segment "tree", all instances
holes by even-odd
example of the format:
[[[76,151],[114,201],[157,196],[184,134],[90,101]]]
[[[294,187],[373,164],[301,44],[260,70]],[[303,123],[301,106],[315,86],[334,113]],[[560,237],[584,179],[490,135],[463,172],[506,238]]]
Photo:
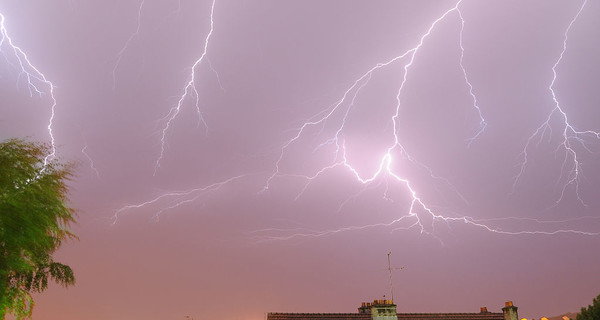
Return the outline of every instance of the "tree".
[[[75,238],[68,228],[74,220],[74,212],[67,204],[67,190],[66,182],[70,179],[73,166],[69,164],[62,164],[55,160],[44,164],[45,157],[49,154],[50,149],[48,145],[16,139],[12,139],[0,143],[0,320],[8,313],[12,313],[17,319],[30,318],[34,304],[31,293],[44,291],[48,285],[48,280],[51,279],[64,286],[72,285],[75,281],[72,269],[68,266],[54,261],[52,255],[60,246],[63,240]]]
[[[584,307],[581,308],[581,312],[577,315],[576,320],[600,320],[600,295],[593,300],[592,306],[591,304],[587,307],[588,308]]]

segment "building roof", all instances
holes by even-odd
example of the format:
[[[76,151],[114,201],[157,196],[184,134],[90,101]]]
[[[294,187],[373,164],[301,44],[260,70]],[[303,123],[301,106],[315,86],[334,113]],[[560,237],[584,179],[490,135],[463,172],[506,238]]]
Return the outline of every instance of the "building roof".
[[[504,320],[504,316],[503,313],[482,312],[480,313],[398,313],[397,315],[399,320]]]
[[[397,313],[398,320],[504,320],[503,313],[482,312],[484,313]],[[367,313],[268,313],[267,319],[270,320],[360,320],[371,320],[371,314]]]
[[[298,313],[268,313],[267,319],[270,320],[371,320],[371,314],[363,313]]]
[[[372,302],[363,302],[358,309],[358,313],[268,313],[267,320],[369,320],[378,319],[419,320],[505,320],[504,313],[489,312],[486,307],[481,307],[481,311],[477,313],[397,313],[396,306],[393,302],[393,300],[375,300]],[[512,301],[507,301],[502,311],[515,310],[515,316],[514,320],[518,319],[516,312],[517,308],[513,305]]]

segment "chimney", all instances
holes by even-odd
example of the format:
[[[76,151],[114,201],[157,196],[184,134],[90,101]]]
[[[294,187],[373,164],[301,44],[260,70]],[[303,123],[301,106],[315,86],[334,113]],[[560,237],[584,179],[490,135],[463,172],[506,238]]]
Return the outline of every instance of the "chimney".
[[[370,314],[371,312],[371,308],[372,308],[371,304],[366,302],[362,302],[361,307],[358,308],[358,312],[362,314]]]
[[[514,306],[512,301],[507,301],[504,308],[502,308],[504,316],[504,320],[519,320],[518,314],[517,311],[518,307]]]
[[[371,308],[371,320],[398,320],[396,305],[390,300],[382,299],[378,299],[380,300],[375,300]]]
[[[488,313],[489,311],[488,312],[487,307],[481,307],[480,309],[480,313]]]

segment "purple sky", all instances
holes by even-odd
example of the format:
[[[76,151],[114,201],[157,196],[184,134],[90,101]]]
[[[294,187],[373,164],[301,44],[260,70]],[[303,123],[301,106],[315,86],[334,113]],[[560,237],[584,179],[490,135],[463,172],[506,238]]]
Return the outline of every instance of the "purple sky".
[[[166,0],[88,1],[5,1],[0,1],[4,31],[0,64],[0,138],[21,137],[50,141],[49,124],[53,102],[49,83],[33,78],[43,76],[54,85],[55,113],[51,126],[59,159],[81,162],[70,198],[80,221],[73,229],[81,240],[64,245],[55,256],[75,269],[77,285],[67,289],[54,286],[37,297],[34,319],[185,319],[186,314],[198,319],[263,319],[266,312],[354,312],[361,302],[389,296],[387,253],[392,250],[392,264],[406,269],[394,272],[394,296],[400,312],[478,312],[480,305],[498,313],[506,300],[513,300],[522,317],[535,318],[579,310],[600,292],[600,197],[600,98],[597,87],[600,82],[600,3],[577,1],[248,1],[216,0],[211,33],[211,1]],[[12,49],[8,38],[26,54],[31,65],[23,64],[25,57]],[[29,94],[34,85],[43,94]]]

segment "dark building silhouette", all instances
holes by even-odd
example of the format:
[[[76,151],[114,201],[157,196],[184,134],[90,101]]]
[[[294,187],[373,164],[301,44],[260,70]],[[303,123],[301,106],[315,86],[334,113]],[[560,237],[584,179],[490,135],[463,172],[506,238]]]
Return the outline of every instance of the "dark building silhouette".
[[[371,303],[367,303],[363,302],[357,313],[268,313],[267,320],[366,320],[519,320],[516,306],[510,301],[506,302],[502,313],[489,312],[486,307],[482,307],[478,313],[397,313],[396,306],[392,300],[375,300]]]

